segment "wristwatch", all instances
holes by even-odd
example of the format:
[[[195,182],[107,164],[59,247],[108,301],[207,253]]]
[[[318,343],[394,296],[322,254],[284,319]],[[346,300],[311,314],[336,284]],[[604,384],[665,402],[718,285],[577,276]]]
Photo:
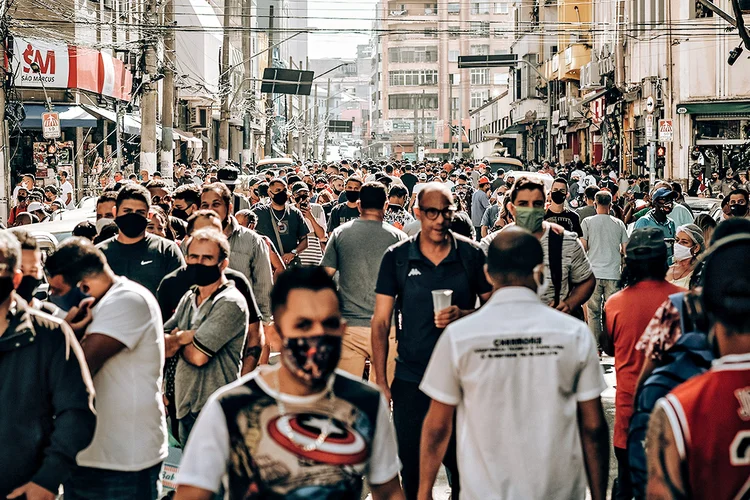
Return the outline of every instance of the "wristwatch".
[[[296,248],[294,249],[293,250],[292,248],[291,253],[296,256],[297,254],[298,253]]]

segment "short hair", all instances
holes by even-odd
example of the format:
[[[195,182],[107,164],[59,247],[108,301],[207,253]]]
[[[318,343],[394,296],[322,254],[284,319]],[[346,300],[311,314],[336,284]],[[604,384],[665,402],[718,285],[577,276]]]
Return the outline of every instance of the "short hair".
[[[78,223],[74,228],[72,232],[72,236],[78,236],[86,238],[92,241],[96,237],[98,232],[96,226],[92,223],[87,220]]]
[[[72,237],[67,239],[47,258],[45,265],[48,275],[52,277],[60,275],[68,285],[74,286],[85,277],[103,272],[107,266],[106,257],[90,240],[80,237]]]
[[[239,216],[243,216],[247,218],[248,222],[248,224],[253,224],[257,223],[257,215],[252,210],[248,209],[242,209],[235,213],[235,217]]]
[[[598,186],[594,185],[592,185],[585,188],[584,192],[585,198],[592,201],[595,200],[597,194],[600,190]]]
[[[317,266],[295,266],[286,269],[278,276],[270,294],[271,306],[274,315],[287,304],[288,297],[292,290],[299,289],[315,291],[330,290],[336,295],[340,307],[341,302],[336,284],[331,276],[327,273],[323,267]]]
[[[179,199],[184,201],[188,206],[193,205],[200,206],[200,198],[201,192],[199,187],[195,184],[185,184],[178,187],[174,192],[172,196],[173,200]]]
[[[515,203],[516,198],[518,193],[522,190],[537,190],[541,192],[543,197],[546,196],[546,190],[544,184],[529,177],[524,176],[520,176],[515,182],[511,191],[510,196],[511,202]]]
[[[10,275],[11,274],[20,269],[22,247],[18,239],[9,230],[0,231],[0,261],[2,261],[0,265],[0,271],[6,271],[11,270]]]
[[[381,182],[368,182],[363,185],[360,191],[360,196],[359,198],[361,210],[367,210],[371,209],[378,210],[382,210],[384,207],[387,200],[386,188]]]
[[[487,256],[487,272],[494,277],[501,278],[505,276],[523,277],[530,276],[536,267],[543,263],[543,249],[537,238],[532,235],[528,230],[515,225],[504,228],[490,243]]]
[[[186,228],[187,234],[192,234],[196,220],[200,218],[215,218],[221,220],[218,214],[213,210],[204,209],[193,212],[189,217],[187,221],[187,226]]]
[[[363,182],[361,178],[353,175],[346,178],[345,185],[349,183],[350,182],[356,182],[360,184],[360,187],[363,183]]]
[[[228,187],[224,184],[220,182],[215,182],[203,186],[201,191],[201,195],[209,192],[213,192],[217,194],[221,198],[228,210],[231,203],[232,194]]]
[[[165,181],[158,179],[151,179],[153,180],[149,180],[145,186],[147,189],[156,188],[162,188],[166,190],[168,190],[168,186]],[[161,175],[157,172],[155,172],[151,175]]]
[[[117,195],[116,202],[116,209],[120,207],[125,200],[134,200],[143,202],[150,208],[151,197],[149,191],[144,187],[138,184],[127,184],[121,188]]]
[[[473,225],[471,220],[467,213],[460,211],[454,213],[451,223],[451,230],[452,232],[465,237],[473,241],[476,240],[476,230]]]
[[[568,182],[565,178],[561,177],[557,177],[553,180],[553,184],[557,183],[561,183],[566,185],[567,188]]]
[[[54,193],[52,194],[57,195],[59,191],[58,190],[56,186],[52,185],[47,185],[49,186],[45,186],[44,191]]]
[[[394,172],[394,166],[389,164],[384,167],[384,169],[385,173],[390,175],[391,174]]]
[[[60,170],[60,174],[62,177],[66,177],[67,179],[68,175],[67,171],[63,170]]]
[[[279,177],[278,177],[271,179],[268,183],[269,188],[274,184],[282,184],[285,188],[288,186],[287,182],[283,179]]]
[[[681,195],[683,191],[682,188],[682,184],[678,182],[672,182],[670,185],[672,190],[677,193]]]
[[[230,246],[227,237],[222,233],[218,231],[207,229],[202,229],[194,232],[188,239],[186,247],[186,254],[189,253],[190,246],[194,241],[209,242],[213,242],[218,246],[219,252],[219,262],[226,260],[230,254]]]
[[[736,195],[741,195],[745,199],[746,203],[750,201],[750,195],[746,189],[742,188],[738,188],[733,190],[728,194],[727,198],[731,198],[731,196]]]
[[[388,195],[390,197],[402,198],[408,196],[408,190],[402,185],[398,184],[394,184],[390,189]]]
[[[266,182],[261,182],[257,187],[259,197],[266,197],[268,196],[268,192],[269,184]]]
[[[597,191],[595,198],[596,204],[603,206],[610,206],[612,202],[612,195],[609,191]]]
[[[17,228],[12,228],[8,230],[14,236],[15,236],[21,246],[21,250],[39,250],[38,242],[29,232],[23,229]]]
[[[103,192],[98,198],[96,204],[97,206],[103,203],[110,202],[117,203],[118,192],[112,190],[108,190]]]

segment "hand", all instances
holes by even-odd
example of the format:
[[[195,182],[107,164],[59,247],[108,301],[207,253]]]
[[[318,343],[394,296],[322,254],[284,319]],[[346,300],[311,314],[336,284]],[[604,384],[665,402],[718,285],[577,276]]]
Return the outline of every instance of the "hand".
[[[273,322],[269,323],[264,323],[263,329],[264,329],[265,340],[265,344],[270,347],[271,352],[280,352],[282,345],[282,341],[280,336]]]
[[[387,382],[383,381],[385,382],[376,382],[377,386],[381,389],[386,400],[389,404],[392,402],[391,392]]]
[[[16,489],[5,498],[10,499],[20,499],[24,498],[27,500],[55,500],[56,494],[32,482],[29,482],[24,485]]]
[[[289,265],[294,259],[297,256],[291,253],[285,253],[282,257],[282,261],[283,261],[285,265]]]
[[[445,328],[449,324],[461,317],[460,309],[455,305],[453,305],[440,311],[435,314],[435,325],[439,328]]]
[[[91,322],[93,318],[92,313],[92,307],[95,299],[92,296],[81,301],[80,306],[74,306],[68,313],[65,320],[77,335],[83,332]]]
[[[564,233],[565,229],[561,226],[557,224],[553,223],[548,223],[551,230],[557,234],[562,236]]]
[[[557,310],[567,314],[571,313],[572,309],[567,302],[563,300],[564,301],[560,301],[556,308]]]

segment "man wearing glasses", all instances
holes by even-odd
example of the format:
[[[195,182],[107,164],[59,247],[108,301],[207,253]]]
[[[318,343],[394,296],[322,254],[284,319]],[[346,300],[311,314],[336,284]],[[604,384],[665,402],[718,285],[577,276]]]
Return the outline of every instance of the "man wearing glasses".
[[[668,217],[674,207],[674,201],[678,194],[666,187],[661,187],[652,193],[651,198],[651,210],[645,215],[637,220],[633,229],[638,229],[648,227],[657,227],[664,233],[664,237],[667,244],[668,261],[671,262],[674,241],[676,233],[676,227],[675,222]]]
[[[482,303],[489,298],[491,290],[483,272],[484,254],[473,242],[450,231],[451,221],[456,209],[452,194],[445,184],[428,183],[418,192],[416,213],[421,223],[421,231],[416,235],[389,248],[383,257],[375,290],[376,298],[372,323],[373,365],[377,383],[389,399],[393,399],[393,414],[402,468],[402,482],[407,499],[416,498],[419,480],[419,458],[421,427],[431,400],[418,389],[437,340],[447,325],[475,310],[478,298]],[[389,386],[385,377],[388,354],[388,335],[394,310],[398,316],[397,327],[398,354],[394,382]],[[452,498],[458,498],[459,486],[455,452],[455,438],[451,439],[444,461],[452,480]],[[452,292],[450,306],[434,313],[432,290],[448,290]]]

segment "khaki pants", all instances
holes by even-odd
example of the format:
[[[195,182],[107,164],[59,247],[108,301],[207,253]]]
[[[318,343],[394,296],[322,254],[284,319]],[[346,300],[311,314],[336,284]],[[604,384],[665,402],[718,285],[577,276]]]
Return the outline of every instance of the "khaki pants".
[[[343,337],[341,359],[337,367],[357,377],[362,377],[364,372],[366,361],[368,359],[372,360],[371,327],[366,327],[348,326]],[[389,350],[387,362],[387,376],[389,387],[393,380],[395,371],[396,345],[396,332],[395,327],[391,329],[389,336]],[[373,367],[371,365],[369,380],[375,382],[375,375]]]

